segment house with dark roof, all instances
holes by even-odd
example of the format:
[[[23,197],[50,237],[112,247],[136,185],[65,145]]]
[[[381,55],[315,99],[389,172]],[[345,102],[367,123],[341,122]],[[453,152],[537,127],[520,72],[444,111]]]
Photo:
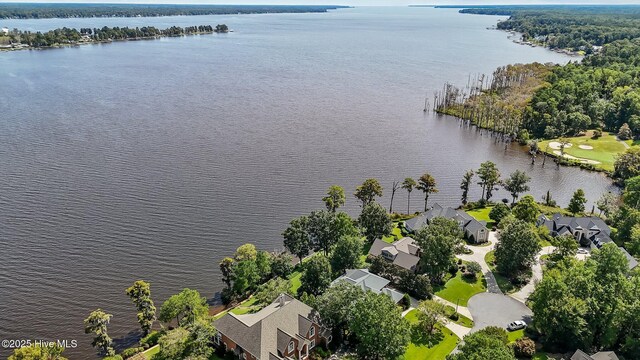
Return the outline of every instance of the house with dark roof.
[[[406,221],[405,226],[408,231],[414,232],[428,225],[431,220],[436,217],[442,217],[455,220],[463,231],[466,238],[473,243],[483,243],[488,241],[488,230],[485,222],[479,221],[474,218],[462,210],[457,210],[451,207],[445,208],[436,203],[432,208],[420,215]]]
[[[359,287],[366,291],[371,291],[377,294],[384,294],[388,296],[396,303],[400,302],[403,298],[404,294],[394,289],[388,287],[389,282],[391,281],[372,273],[370,273],[368,269],[347,269],[344,275],[333,281],[331,286],[343,281]]]
[[[610,236],[611,230],[601,218],[593,216],[591,217],[578,217],[564,216],[558,213],[549,218],[544,215],[539,216],[537,222],[537,226],[544,226],[548,228],[552,236],[572,235],[578,241],[582,243],[590,242],[599,248],[606,243],[612,242]]]
[[[409,237],[405,237],[392,243],[388,243],[377,238],[373,243],[368,254],[372,256],[381,256],[386,260],[402,268],[415,272],[420,258],[420,248],[415,242],[415,240]]]
[[[287,294],[281,294],[274,302],[256,313],[250,314],[237,315],[230,312],[214,322],[217,333],[214,339],[214,344],[226,351],[233,351],[238,358],[245,360],[260,360],[307,359],[311,350],[319,344],[328,344],[331,340],[330,330],[320,325],[317,320],[317,314],[314,309],[299,301]]]
[[[569,360],[619,360],[616,354],[612,351],[608,351],[598,352],[592,355],[588,355],[588,354],[579,349],[578,349]]]

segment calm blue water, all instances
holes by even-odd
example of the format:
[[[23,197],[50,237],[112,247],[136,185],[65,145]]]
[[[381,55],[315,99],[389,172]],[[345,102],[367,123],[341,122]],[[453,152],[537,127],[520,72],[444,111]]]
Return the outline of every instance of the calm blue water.
[[[303,14],[99,19],[0,20],[0,26],[43,31],[57,27],[154,26],[160,27],[226,23],[234,33],[76,47],[62,49],[0,53],[0,322],[0,338],[78,339],[80,347],[66,353],[72,360],[93,357],[89,336],[82,334],[82,319],[97,306],[114,315],[109,334],[118,339],[137,328],[134,310],[123,290],[138,278],[150,281],[157,304],[184,287],[196,288],[211,299],[222,286],[217,263],[242,243],[251,242],[263,249],[281,248],[281,233],[291,218],[321,207],[323,193],[332,184],[343,185],[349,195],[362,180],[375,176],[389,189],[393,180],[429,172],[437,178],[439,190],[429,201],[458,205],[461,174],[491,158],[505,174],[519,168],[533,175],[532,192],[539,199],[549,188],[559,204],[565,204],[576,187],[583,187],[591,200],[611,188],[605,177],[573,168],[530,166],[528,157],[515,147],[507,148],[485,134],[461,127],[455,119],[422,113],[423,101],[448,80],[464,86],[470,73],[491,73],[497,66],[519,62],[567,62],[572,58],[538,48],[515,45],[502,32],[485,30],[499,18],[458,14],[456,10],[423,8],[355,8],[320,14]],[[406,210],[406,192],[397,192],[395,209]],[[349,196],[346,210],[357,215],[358,202]],[[420,194],[414,193],[413,211],[421,208]],[[388,207],[388,195],[380,201]]]

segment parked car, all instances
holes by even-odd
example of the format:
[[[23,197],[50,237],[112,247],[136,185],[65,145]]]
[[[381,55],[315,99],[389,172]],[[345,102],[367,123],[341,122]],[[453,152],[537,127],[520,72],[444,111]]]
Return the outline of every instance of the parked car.
[[[525,322],[520,320],[518,320],[508,324],[507,329],[507,330],[512,331],[514,331],[526,328],[526,326],[527,326]]]
[[[577,254],[589,254],[589,251],[583,248],[579,248],[577,251]]]

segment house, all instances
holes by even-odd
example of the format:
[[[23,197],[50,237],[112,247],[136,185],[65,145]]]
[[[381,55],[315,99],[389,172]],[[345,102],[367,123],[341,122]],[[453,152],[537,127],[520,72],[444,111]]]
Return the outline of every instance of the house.
[[[604,244],[613,242],[610,236],[611,230],[601,218],[597,217],[576,217],[564,216],[560,214],[555,214],[550,219],[543,215],[540,216],[537,221],[537,226],[544,226],[548,228],[552,236],[572,235],[580,243],[588,243],[593,244],[596,248],[601,248]],[[635,269],[639,264],[637,260],[627,252],[626,248],[620,247],[619,248],[627,258],[630,270]]]
[[[330,330],[320,325],[317,321],[317,316],[315,310],[287,294],[281,294],[274,302],[256,313],[252,314],[237,315],[229,313],[214,322],[214,326],[218,330],[214,340],[215,345],[228,351],[233,351],[240,359],[249,360],[307,359],[311,350],[316,346],[323,343],[327,344],[331,342]]]
[[[460,227],[464,232],[465,237],[472,243],[485,243],[488,239],[488,230],[485,223],[477,220],[462,210],[457,210],[451,207],[445,208],[436,203],[433,207],[426,212],[405,222],[405,226],[408,231],[414,232],[427,225],[434,217],[443,217],[457,221]]]
[[[369,272],[368,269],[348,269],[345,274],[332,282],[332,286],[342,281],[344,281],[357,286],[366,291],[371,291],[377,294],[384,294],[388,296],[396,303],[400,302],[403,298],[404,294],[393,289],[387,287],[390,282],[391,281]]]
[[[573,236],[576,240],[582,243],[589,241],[599,248],[606,243],[612,242],[610,236],[611,230],[600,217],[578,217],[564,216],[558,213],[549,218],[544,215],[539,216],[537,222],[537,226],[544,226],[548,228],[552,236],[560,236],[568,234]]]
[[[578,349],[569,360],[619,360],[614,351],[605,351],[596,353],[592,355],[589,355],[582,351],[583,350]]]
[[[420,259],[420,249],[413,238],[405,237],[390,244],[377,238],[373,243],[369,251],[369,255],[374,256],[381,256],[388,261],[402,268],[415,272],[418,263]]]

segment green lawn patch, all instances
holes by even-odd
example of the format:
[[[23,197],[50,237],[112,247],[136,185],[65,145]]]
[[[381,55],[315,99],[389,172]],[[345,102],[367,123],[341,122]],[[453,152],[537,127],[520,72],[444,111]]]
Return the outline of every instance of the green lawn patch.
[[[406,360],[444,360],[449,353],[454,350],[460,339],[455,334],[445,327],[438,325],[437,327],[438,331],[434,334],[427,336],[420,331],[412,330],[411,341],[404,355],[401,359]],[[413,326],[418,323],[417,316],[417,310],[413,309],[405,318]]]
[[[302,272],[300,271],[296,271],[291,274],[290,273],[289,279],[291,282],[291,286],[290,290],[292,295],[296,295],[298,290],[301,286],[301,280]]]
[[[508,339],[509,343],[512,343],[521,338],[525,336],[524,331],[524,329],[520,329],[520,330],[509,332],[508,333]]]
[[[564,153],[577,158],[597,161],[601,164],[594,164],[597,169],[608,171],[613,171],[613,166],[616,156],[626,151],[626,146],[621,142],[617,140],[614,134],[603,132],[601,137],[597,139],[592,139],[593,131],[588,131],[584,136],[567,138],[573,146],[565,148]],[[554,149],[547,146],[551,142],[558,142],[558,139],[541,141],[538,146],[541,150],[554,155]],[[580,149],[580,145],[593,147],[593,149]]]
[[[461,306],[467,306],[467,302],[473,295],[487,291],[486,290],[486,281],[483,275],[479,273],[476,279],[469,279],[463,276],[461,271],[458,271],[455,277],[453,277],[446,282],[445,285],[434,288],[436,295],[453,303],[457,303]]]
[[[472,210],[466,211],[469,215],[475,218],[476,220],[481,221],[485,221],[487,224],[487,228],[491,228],[496,224],[490,219],[489,214],[493,207],[494,206],[488,206],[483,208],[479,208]]]
[[[391,232],[391,235],[382,237],[382,240],[388,243],[392,243],[404,237],[401,230],[398,226],[398,223],[394,223],[394,226]]]
[[[547,206],[542,204],[538,204],[538,207],[541,213],[545,215],[549,215],[550,216],[559,213],[566,216],[571,216],[571,213],[566,210],[562,208],[558,207]]]
[[[159,345],[156,345],[146,350],[142,353],[147,360],[151,360],[155,355],[159,353],[160,349]]]
[[[532,360],[548,360],[553,359],[549,357],[546,352],[536,352],[532,358]]]
[[[473,320],[472,320],[465,316],[460,314],[458,314],[458,319],[457,321],[451,320],[450,316],[455,313],[455,308],[451,306],[447,306],[447,315],[449,320],[454,322],[459,325],[469,328],[472,328],[474,324]]]

